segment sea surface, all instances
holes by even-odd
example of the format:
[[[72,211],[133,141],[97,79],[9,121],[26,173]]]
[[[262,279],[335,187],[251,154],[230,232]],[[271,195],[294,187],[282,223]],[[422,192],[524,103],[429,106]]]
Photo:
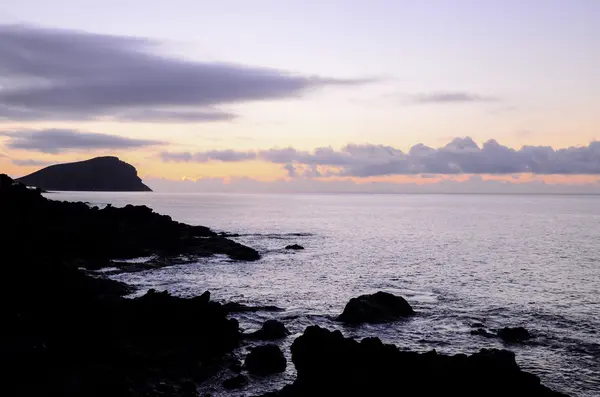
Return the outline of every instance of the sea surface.
[[[318,195],[103,193],[61,192],[46,194],[50,199],[88,202],[93,205],[143,204],[185,223],[209,226],[215,230],[241,234],[234,239],[260,250],[263,258],[256,262],[235,262],[221,256],[195,263],[136,273],[112,275],[117,279],[136,285],[140,294],[151,287],[183,296],[197,295],[209,289],[213,299],[257,305],[276,305],[286,310],[280,313],[235,314],[244,330],[255,330],[268,318],[280,318],[294,334],[281,344],[288,357],[288,372],[279,376],[253,380],[250,386],[234,395],[251,395],[280,388],[294,379],[294,370],[289,354],[289,345],[309,324],[318,324],[353,337],[377,336],[404,349],[453,353],[473,353],[484,347],[506,348],[514,351],[522,368],[538,375],[547,386],[574,396],[600,396],[600,196],[544,195],[380,195],[328,194]],[[381,290],[404,296],[418,313],[414,318],[390,324],[344,327],[333,321],[351,297]],[[470,335],[471,325],[479,322],[492,331],[505,326],[524,326],[536,336],[529,344],[505,345],[498,339]],[[225,395],[219,384],[228,374],[220,374],[205,389],[215,395]],[[295,243],[304,245],[304,251],[287,251],[283,247]]]

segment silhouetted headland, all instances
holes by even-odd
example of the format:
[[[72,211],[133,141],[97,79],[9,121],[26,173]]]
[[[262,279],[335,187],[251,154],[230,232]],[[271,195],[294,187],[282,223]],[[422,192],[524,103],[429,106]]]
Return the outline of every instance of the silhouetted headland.
[[[285,340],[289,333],[283,322],[268,320],[258,332],[243,334],[236,319],[230,317],[231,313],[257,311],[280,311],[276,306],[250,307],[235,303],[223,304],[212,301],[208,291],[197,297],[181,298],[153,290],[138,298],[124,298],[133,288],[85,270],[114,265],[113,258],[160,257],[151,266],[170,264],[180,255],[195,257],[224,253],[235,259],[256,260],[259,252],[217,234],[205,227],[182,224],[143,206],[109,207],[101,209],[84,204],[53,201],[43,197],[39,189],[30,189],[5,175],[0,175],[0,236],[4,283],[0,291],[0,314],[3,320],[3,336],[0,342],[0,370],[3,376],[2,394],[12,396],[55,396],[198,397],[198,386],[217,375],[224,390],[244,387],[256,377],[268,377],[286,370],[287,361],[276,341]],[[486,396],[561,396],[540,384],[539,377],[520,370],[513,353],[503,350],[483,350],[470,356],[406,352],[371,337],[359,342],[319,327],[310,326],[291,345],[292,360],[297,372],[297,380],[280,390],[266,395],[287,397],[310,396],[436,396],[441,395]],[[352,299],[340,317],[351,324],[397,320],[408,315],[417,315],[403,298],[380,292]],[[238,346],[253,345],[249,353]]]
[[[152,191],[149,187],[144,184],[137,174],[137,170],[131,165],[120,160],[116,157],[107,156],[94,158],[84,161],[62,164],[52,165],[16,180],[28,186],[37,187],[49,191],[120,191],[143,192]]]

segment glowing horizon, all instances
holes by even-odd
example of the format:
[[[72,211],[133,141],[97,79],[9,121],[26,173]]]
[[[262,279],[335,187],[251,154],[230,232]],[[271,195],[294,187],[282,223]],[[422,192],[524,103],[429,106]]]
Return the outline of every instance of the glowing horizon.
[[[593,16],[600,14],[600,3],[589,0],[535,4],[512,0],[482,3],[473,0],[406,2],[373,1],[341,5],[336,2],[269,1],[216,3],[181,0],[171,4],[139,2],[115,3],[93,13],[76,0],[61,0],[50,5],[33,0],[10,4],[0,20],[0,160],[0,170],[14,176],[24,175],[50,163],[61,163],[110,154],[134,164],[145,178],[247,178],[269,181],[311,177],[325,181],[317,166],[330,173],[337,164],[303,164],[294,159],[287,163],[267,161],[263,158],[239,161],[166,162],[160,153],[246,153],[288,148],[307,153],[330,147],[339,157],[348,144],[391,148],[407,154],[417,142],[436,150],[457,138],[470,137],[481,146],[491,138],[510,150],[530,146],[559,148],[587,147],[598,138],[599,113],[600,60],[591,49],[600,47],[600,27]],[[567,176],[541,174],[520,180],[596,185],[600,153],[591,147],[585,163],[568,170]],[[421,179],[405,175],[354,175],[356,168],[371,165],[363,159],[339,175],[364,183],[382,178],[399,184]],[[528,174],[519,169],[494,178],[515,182],[514,174]],[[123,15],[137,13],[136,25]],[[438,181],[461,176],[426,178]]]

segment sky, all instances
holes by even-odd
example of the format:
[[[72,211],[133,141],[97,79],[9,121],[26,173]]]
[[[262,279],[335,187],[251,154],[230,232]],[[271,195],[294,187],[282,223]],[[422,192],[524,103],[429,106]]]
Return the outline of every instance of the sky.
[[[406,191],[468,189],[479,191],[600,191],[600,143],[596,143],[600,122],[600,2],[593,0],[422,0],[418,1],[294,0],[149,1],[23,0],[4,5],[0,11],[0,172],[21,176],[50,164],[81,160],[102,155],[114,155],[136,166],[143,179],[158,190],[361,191]]]

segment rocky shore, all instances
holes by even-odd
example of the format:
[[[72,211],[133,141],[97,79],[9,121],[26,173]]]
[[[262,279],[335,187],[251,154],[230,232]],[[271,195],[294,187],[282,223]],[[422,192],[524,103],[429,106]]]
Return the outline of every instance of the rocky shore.
[[[419,353],[402,351],[375,338],[366,338],[359,342],[316,326],[310,326],[291,344],[292,363],[287,362],[276,341],[290,337],[284,323],[268,320],[260,331],[244,335],[232,314],[257,310],[280,311],[275,307],[250,307],[234,303],[223,305],[212,300],[208,292],[197,297],[185,299],[152,290],[134,300],[123,297],[132,291],[127,285],[91,274],[85,270],[129,263],[123,260],[143,256],[155,258],[148,266],[162,266],[176,262],[179,258],[224,254],[235,260],[257,260],[258,252],[203,227],[182,224],[142,206],[94,208],[84,203],[66,203],[44,199],[39,190],[29,189],[0,174],[1,256],[5,283],[0,290],[0,311],[3,321],[3,337],[0,343],[0,368],[3,396],[198,396],[197,386],[216,374],[225,371],[236,374],[223,381],[223,390],[243,388],[256,376],[267,377],[283,371],[293,363],[297,372],[296,382],[264,396],[436,396],[440,395],[489,396],[563,396],[541,385],[538,377],[520,370],[513,353],[503,350],[483,350],[477,354],[448,356],[433,352]],[[401,321],[408,316],[418,315],[403,298],[384,293],[359,296],[350,302],[337,320],[353,327],[366,323]],[[239,347],[251,342],[255,345],[245,357],[238,357]],[[506,331],[507,337],[523,339],[513,331]]]

